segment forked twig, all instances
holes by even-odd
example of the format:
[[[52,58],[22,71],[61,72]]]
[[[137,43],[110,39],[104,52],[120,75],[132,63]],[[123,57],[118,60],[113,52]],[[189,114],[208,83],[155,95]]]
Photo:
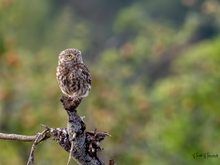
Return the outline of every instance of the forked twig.
[[[27,165],[34,165],[34,152],[36,148],[37,145],[41,142],[51,137],[50,130],[51,129],[47,128],[45,130],[37,134],[33,144],[32,145],[30,153],[28,160]]]

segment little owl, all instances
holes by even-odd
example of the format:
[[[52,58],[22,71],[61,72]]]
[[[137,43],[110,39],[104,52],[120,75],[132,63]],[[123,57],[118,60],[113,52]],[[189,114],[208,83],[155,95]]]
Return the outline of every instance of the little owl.
[[[63,94],[73,99],[80,99],[87,96],[91,88],[91,76],[89,71],[87,67],[83,62],[81,53],[78,49],[72,48],[70,48],[63,51],[59,54],[58,61],[56,76],[59,86]]]

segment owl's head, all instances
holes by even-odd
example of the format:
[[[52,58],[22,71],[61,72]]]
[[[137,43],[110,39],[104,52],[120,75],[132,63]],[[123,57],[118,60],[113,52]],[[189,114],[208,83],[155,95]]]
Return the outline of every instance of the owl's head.
[[[82,51],[77,50],[79,49],[73,48],[69,48],[64,50],[59,54],[59,63],[83,63],[81,52]]]

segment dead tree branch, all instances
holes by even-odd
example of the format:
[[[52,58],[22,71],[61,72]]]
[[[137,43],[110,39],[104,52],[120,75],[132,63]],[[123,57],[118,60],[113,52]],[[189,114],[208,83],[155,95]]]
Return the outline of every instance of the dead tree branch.
[[[0,133],[0,139],[3,140],[14,140],[18,141],[31,142],[35,140],[36,136],[30,136],[24,135],[12,134]]]
[[[61,101],[67,113],[68,117],[67,128],[50,128],[44,125],[45,130],[33,136],[13,134],[0,133],[0,139],[5,140],[12,140],[28,142],[33,142],[27,165],[34,165],[34,152],[38,144],[48,139],[48,138],[52,138],[65,150],[70,153],[70,159],[71,157],[80,165],[104,165],[104,162],[98,158],[97,153],[102,150],[100,143],[107,136],[111,136],[106,132],[100,132],[95,130],[93,131],[86,131],[86,126],[83,120],[77,113],[76,109],[79,105],[82,99],[76,100],[71,100],[70,98],[62,96]],[[114,162],[110,160],[109,164],[114,164]]]
[[[104,165],[104,162],[103,162],[98,158],[97,153],[98,151],[102,150],[100,143],[107,136],[109,136],[109,134],[105,132],[101,132],[93,131],[87,132],[85,131],[86,127],[85,123],[84,122],[81,117],[77,114],[76,108],[77,108],[81,101],[82,100],[72,100],[69,98],[62,96],[61,101],[63,104],[64,108],[67,112],[69,119],[67,125],[67,130],[69,137],[70,145],[65,148],[66,151],[70,152],[71,156],[79,163],[77,164],[86,165]]]

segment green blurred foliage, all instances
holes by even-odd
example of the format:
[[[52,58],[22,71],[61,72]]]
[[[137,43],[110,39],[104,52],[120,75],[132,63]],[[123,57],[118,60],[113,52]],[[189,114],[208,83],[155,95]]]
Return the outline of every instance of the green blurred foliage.
[[[219,100],[220,96],[220,18],[220,2],[216,0],[165,0],[140,0],[108,1],[96,0],[89,2],[70,0],[61,1],[55,0],[40,0],[36,1],[20,0],[0,0],[0,18],[1,22],[0,31],[0,132],[27,134],[34,134],[42,129],[39,124],[43,123],[51,127],[66,127],[66,114],[59,101],[61,93],[56,82],[55,75],[58,55],[60,51],[68,47],[75,47],[81,49],[86,63],[91,70],[93,81],[91,93],[82,103],[78,109],[79,113],[86,116],[87,129],[91,130],[96,128],[110,132],[112,137],[105,140],[103,144],[105,149],[101,156],[106,162],[110,159],[114,159],[117,164],[138,165],[154,164],[158,165],[183,164],[216,165],[220,163],[220,104]],[[26,164],[31,145],[26,143],[0,141],[0,164]],[[36,164],[66,164],[69,155],[54,142],[49,140],[39,146],[36,152]],[[205,153],[218,154],[219,158],[193,159],[193,153]]]

